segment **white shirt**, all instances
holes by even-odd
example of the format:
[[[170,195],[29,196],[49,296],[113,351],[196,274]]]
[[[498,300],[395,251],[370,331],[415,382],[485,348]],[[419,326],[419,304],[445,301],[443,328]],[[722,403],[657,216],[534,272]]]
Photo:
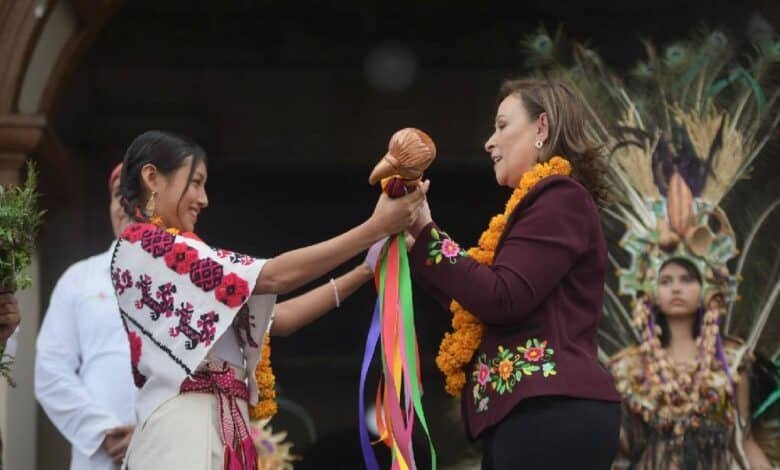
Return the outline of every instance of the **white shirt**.
[[[108,454],[101,447],[106,431],[114,427],[135,424],[134,406],[137,392],[132,376],[129,345],[119,312],[110,275],[111,257],[115,244],[106,252],[75,263],[62,275],[54,289],[37,341],[37,356],[35,368],[35,395],[51,421],[72,445],[71,470],[112,470],[117,468]]]
[[[9,338],[8,338],[4,352],[5,355],[15,358],[18,345],[18,337],[20,333],[20,328],[18,325],[17,327]]]

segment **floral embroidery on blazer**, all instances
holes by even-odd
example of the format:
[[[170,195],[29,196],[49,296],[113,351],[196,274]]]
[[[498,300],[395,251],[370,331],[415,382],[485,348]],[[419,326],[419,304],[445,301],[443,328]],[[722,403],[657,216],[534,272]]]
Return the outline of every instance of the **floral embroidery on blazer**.
[[[448,260],[451,264],[455,264],[459,258],[467,255],[466,251],[462,249],[456,242],[451,239],[447,233],[439,231],[435,228],[431,228],[431,240],[428,245],[428,258],[426,261],[426,265],[438,264],[443,260]]]
[[[477,412],[483,412],[488,409],[489,401],[489,392],[496,392],[500,395],[512,392],[517,384],[521,382],[523,377],[539,373],[546,378],[557,374],[556,365],[553,360],[554,350],[547,347],[547,341],[541,341],[536,338],[528,339],[525,345],[517,346],[514,350],[498,346],[498,352],[496,356],[488,360],[485,352],[480,353],[476,360],[472,374],[473,387],[472,391],[474,402],[477,407]]]

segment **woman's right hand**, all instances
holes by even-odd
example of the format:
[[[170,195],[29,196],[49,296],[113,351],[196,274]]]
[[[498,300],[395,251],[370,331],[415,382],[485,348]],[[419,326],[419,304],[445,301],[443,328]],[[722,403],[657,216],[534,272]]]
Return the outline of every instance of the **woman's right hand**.
[[[379,230],[379,238],[402,232],[411,226],[414,222],[419,213],[419,209],[425,198],[430,182],[426,180],[425,182],[419,182],[417,190],[401,197],[393,199],[389,197],[383,192],[379,199],[372,215],[369,220],[370,224]]]

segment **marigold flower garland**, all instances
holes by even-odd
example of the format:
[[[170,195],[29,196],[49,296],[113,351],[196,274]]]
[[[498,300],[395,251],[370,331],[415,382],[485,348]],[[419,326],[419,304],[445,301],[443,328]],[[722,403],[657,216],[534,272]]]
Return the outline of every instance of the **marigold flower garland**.
[[[261,359],[255,370],[255,376],[258,387],[258,403],[250,408],[250,417],[254,420],[270,418],[276,414],[277,410],[277,405],[275,399],[275,377],[273,373],[270,361],[271,352],[269,335],[265,335],[261,355]],[[179,229],[171,227],[166,228],[161,217],[154,216],[149,219],[151,223],[159,227],[164,228],[169,233],[175,236],[181,235],[184,236]]]
[[[255,372],[255,376],[258,386],[258,403],[250,408],[250,416],[253,420],[270,418],[276,414],[277,410],[277,405],[275,399],[275,377],[272,370],[270,359],[271,354],[270,343],[270,335],[265,335],[261,355],[261,359],[256,368]]]
[[[466,382],[466,375],[463,369],[470,362],[482,339],[484,327],[480,321],[453,299],[449,310],[453,313],[452,325],[454,332],[447,332],[442,340],[436,360],[436,364],[446,377],[445,391],[454,396],[459,396]],[[487,265],[492,264],[498,242],[506,226],[506,222],[514,210],[532,188],[543,179],[555,175],[569,176],[571,172],[571,164],[565,159],[555,155],[547,162],[537,164],[522,176],[519,184],[508,200],[504,212],[491,218],[488,228],[482,233],[477,247],[473,247],[468,250],[468,255],[480,264]]]

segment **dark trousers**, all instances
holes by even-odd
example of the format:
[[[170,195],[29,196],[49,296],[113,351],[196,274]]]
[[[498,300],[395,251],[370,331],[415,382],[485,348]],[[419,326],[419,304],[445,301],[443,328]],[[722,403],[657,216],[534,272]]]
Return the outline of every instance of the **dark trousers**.
[[[523,401],[501,422],[487,431],[483,438],[483,451],[482,470],[504,470],[528,468],[542,468],[546,470],[608,470],[619,449],[620,403],[564,397],[538,397]]]

